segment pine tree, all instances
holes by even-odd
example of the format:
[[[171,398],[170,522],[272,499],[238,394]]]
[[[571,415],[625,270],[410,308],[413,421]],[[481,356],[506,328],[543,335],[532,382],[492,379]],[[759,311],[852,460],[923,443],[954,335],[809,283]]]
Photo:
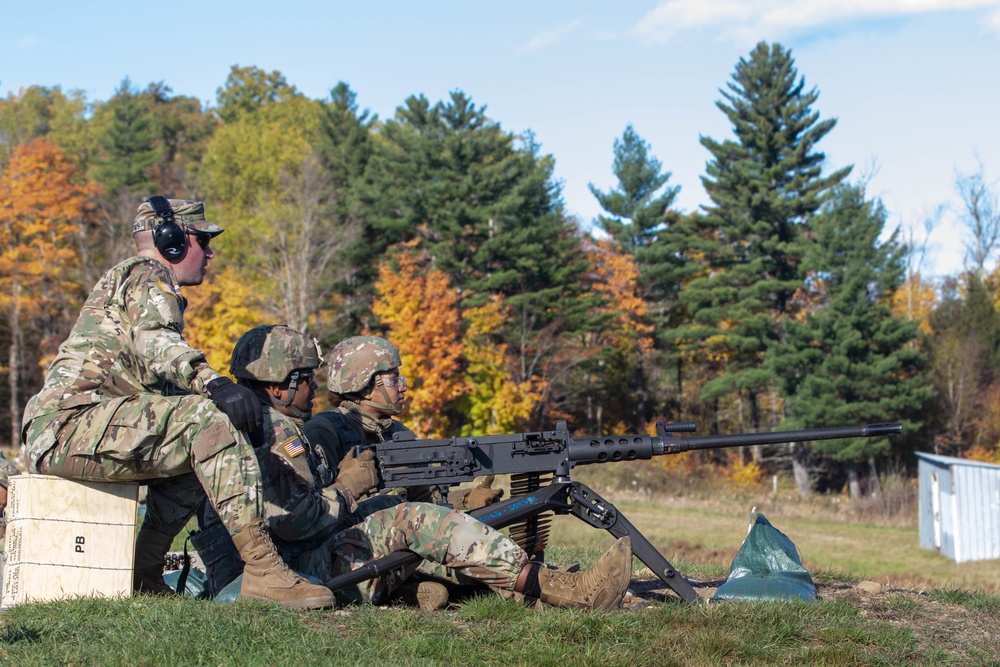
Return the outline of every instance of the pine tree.
[[[365,176],[363,198],[364,234],[351,251],[360,284],[370,284],[373,267],[388,246],[418,238],[433,259],[434,268],[443,271],[462,295],[461,308],[478,307],[497,294],[502,296],[511,315],[502,337],[518,360],[515,382],[536,381],[550,392],[555,386],[544,379],[558,370],[550,367],[564,332],[578,326],[586,317],[588,304],[579,298],[586,266],[575,227],[563,214],[551,156],[541,156],[532,136],[517,137],[504,131],[465,95],[456,90],[448,101],[431,105],[424,97],[411,97],[396,112],[394,119],[381,123]],[[375,328],[360,312],[358,327]]]
[[[773,384],[775,376],[763,366],[764,351],[779,338],[778,322],[797,313],[793,296],[804,286],[800,263],[808,245],[804,229],[810,217],[828,197],[830,189],[848,175],[850,167],[823,176],[824,155],[816,150],[817,143],[835,127],[835,119],[819,121],[819,114],[810,108],[819,96],[815,89],[806,91],[804,79],[799,77],[790,52],[778,44],[759,43],[746,60],[741,58],[718,107],[731,121],[736,140],[717,141],[703,136],[700,142],[713,154],[702,180],[712,203],[706,207],[690,251],[702,260],[702,275],[689,283],[682,295],[695,324],[676,333],[682,345],[719,365],[720,374],[703,385],[702,398],[710,400],[737,393],[749,401],[751,428],[761,427],[760,394]]]
[[[904,283],[903,249],[897,241],[898,232],[880,243],[887,215],[879,202],[866,201],[862,187],[841,185],[822,213],[810,221],[815,238],[803,262],[809,276],[806,282],[813,305],[801,320],[783,319],[785,342],[772,344],[767,353],[767,363],[778,377],[788,419],[786,425],[797,428],[809,428],[902,420],[908,433],[921,428],[920,414],[934,394],[925,370],[926,360],[914,344],[918,333],[918,323],[895,317],[891,311],[891,296]],[[852,495],[859,492],[853,464],[871,462],[890,451],[889,439],[859,439],[816,441],[813,450],[848,464]]]
[[[629,123],[620,139],[615,140],[612,170],[619,182],[614,189],[603,192],[590,183],[590,190],[607,214],[597,217],[596,223],[620,244],[623,251],[632,255],[639,273],[638,285],[649,310],[648,320],[655,326],[655,330],[664,334],[685,320],[684,309],[679,300],[679,293],[692,268],[684,252],[688,232],[684,226],[685,218],[671,208],[681,187],[667,185],[672,174],[662,172],[662,165],[650,152],[650,148]],[[638,398],[632,428],[637,429],[649,419],[652,413],[664,414],[663,400],[646,401],[647,381],[646,354],[636,349],[632,381],[634,394]],[[659,335],[657,358],[649,360],[651,368],[660,369],[676,366],[676,360],[672,359],[673,347],[665,342],[665,335]]]
[[[113,198],[120,193],[149,193],[157,189],[150,172],[162,156],[159,133],[146,97],[142,96],[129,79],[125,78],[116,90],[113,97],[101,106],[95,113],[95,122],[99,128],[98,141],[101,151],[94,162],[93,177]]]

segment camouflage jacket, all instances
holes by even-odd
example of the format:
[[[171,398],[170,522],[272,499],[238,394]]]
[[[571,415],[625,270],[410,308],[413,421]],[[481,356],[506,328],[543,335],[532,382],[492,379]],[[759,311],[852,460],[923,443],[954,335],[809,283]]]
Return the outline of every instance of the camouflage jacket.
[[[346,526],[350,513],[357,507],[349,492],[338,484],[324,488],[325,464],[318,452],[306,440],[301,431],[302,421],[284,415],[271,406],[267,406],[264,415],[264,443],[255,449],[261,470],[264,501],[264,517],[277,543],[282,546],[293,544],[300,549],[321,542]]]
[[[205,385],[221,376],[207,365],[203,353],[190,347],[182,337],[184,301],[170,268],[151,258],[131,257],[107,271],[89,295],[73,328],[48,368],[42,390],[29,401],[24,411],[23,424],[42,418],[53,423],[44,431],[52,436],[25,443],[28,459],[33,465],[54,445],[56,432],[72,415],[74,409],[112,399],[148,392],[169,394],[178,390],[206,395]]]

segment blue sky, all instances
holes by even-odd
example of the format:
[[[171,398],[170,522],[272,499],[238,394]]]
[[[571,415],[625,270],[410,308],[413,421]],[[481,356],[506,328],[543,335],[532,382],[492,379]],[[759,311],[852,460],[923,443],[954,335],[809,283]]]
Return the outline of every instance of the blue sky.
[[[360,106],[386,118],[411,94],[423,94],[433,102],[460,88],[509,132],[533,131],[544,153],[553,154],[567,207],[586,226],[600,211],[587,186],[612,187],[612,143],[631,122],[681,189],[678,207],[689,212],[707,201],[700,180],[708,156],[698,137],[728,138],[731,128],[715,105],[737,62],[760,40],[779,41],[790,49],[808,86],[820,90],[817,111],[840,122],[820,145],[831,169],[853,163],[856,176],[869,175],[869,193],[883,198],[892,224],[923,234],[923,220],[945,206],[932,235],[925,270],[940,274],[960,270],[964,229],[956,218],[955,172],[971,173],[981,165],[1000,194],[1000,0],[621,0],[615,3],[581,0],[482,2],[384,2],[177,0],[170,2],[0,0],[0,95],[34,84],[84,90],[90,100],[106,100],[125,75],[139,86],[162,80],[176,92],[212,102],[233,64],[280,71],[305,95],[321,99],[341,79],[352,85]]]

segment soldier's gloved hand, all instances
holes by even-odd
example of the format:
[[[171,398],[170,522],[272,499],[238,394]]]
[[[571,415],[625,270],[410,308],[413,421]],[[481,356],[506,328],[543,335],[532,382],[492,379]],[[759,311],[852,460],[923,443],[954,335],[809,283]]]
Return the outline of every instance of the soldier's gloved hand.
[[[371,490],[377,487],[379,479],[378,471],[374,458],[374,452],[370,449],[363,450],[360,454],[356,453],[355,449],[351,448],[340,464],[337,477],[335,482],[344,485],[356,499]]]
[[[252,437],[259,433],[263,423],[262,406],[260,399],[247,387],[235,384],[227,378],[221,377],[213,380],[206,385],[209,397],[220,411],[227,415],[235,428],[248,434]]]
[[[504,493],[503,489],[496,489],[492,488],[494,477],[493,475],[489,475],[482,478],[479,484],[468,492],[464,500],[465,510],[473,510],[481,508],[491,504],[502,498]]]

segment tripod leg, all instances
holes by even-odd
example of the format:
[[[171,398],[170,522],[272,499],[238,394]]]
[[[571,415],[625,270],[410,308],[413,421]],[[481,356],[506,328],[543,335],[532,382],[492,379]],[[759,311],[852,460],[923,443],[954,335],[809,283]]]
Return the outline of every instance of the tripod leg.
[[[701,598],[688,582],[647,539],[641,532],[610,503],[584,484],[577,482],[570,482],[571,489],[568,494],[572,504],[569,512],[591,525],[604,529],[616,537],[630,536],[634,555],[679,596],[685,601],[691,603],[700,602]]]

